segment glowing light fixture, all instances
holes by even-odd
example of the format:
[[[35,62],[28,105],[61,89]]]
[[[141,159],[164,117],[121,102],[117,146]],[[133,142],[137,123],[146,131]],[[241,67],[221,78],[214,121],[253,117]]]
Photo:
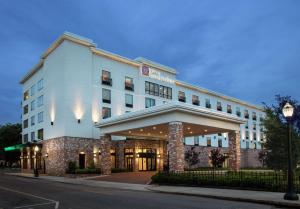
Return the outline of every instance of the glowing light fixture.
[[[283,108],[282,111],[285,118],[291,118],[293,116],[294,110],[293,106],[287,102]]]

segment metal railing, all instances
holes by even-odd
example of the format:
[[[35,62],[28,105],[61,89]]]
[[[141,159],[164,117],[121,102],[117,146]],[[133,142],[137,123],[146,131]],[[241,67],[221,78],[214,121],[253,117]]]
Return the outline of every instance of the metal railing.
[[[253,171],[249,170],[245,171],[214,170],[213,170],[201,170],[197,171],[190,171],[172,172],[162,171],[157,174],[156,178],[154,178],[154,182],[162,184],[169,184],[184,185],[199,186],[216,187],[231,188],[235,188],[251,190],[259,190],[279,192],[283,192],[287,191],[287,174],[283,172],[268,171],[262,170],[263,171],[257,170]],[[296,174],[294,177],[294,181],[295,191],[299,193],[300,191],[300,175]]]

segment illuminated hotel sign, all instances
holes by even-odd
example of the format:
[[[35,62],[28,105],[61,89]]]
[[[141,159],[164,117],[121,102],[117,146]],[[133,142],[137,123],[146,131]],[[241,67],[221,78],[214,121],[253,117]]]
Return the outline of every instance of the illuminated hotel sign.
[[[175,81],[172,79],[166,76],[161,75],[161,73],[159,71],[155,70],[154,69],[147,66],[143,66],[142,65],[141,70],[142,75],[147,76],[149,76],[151,78],[165,82],[167,82],[173,84]]]

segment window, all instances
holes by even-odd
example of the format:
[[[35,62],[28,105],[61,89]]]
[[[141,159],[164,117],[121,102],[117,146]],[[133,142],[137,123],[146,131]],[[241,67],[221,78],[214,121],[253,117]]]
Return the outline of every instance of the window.
[[[35,110],[35,101],[34,99],[31,103],[31,111]]]
[[[24,92],[23,95],[23,99],[25,102],[28,98],[29,100],[29,91],[28,90]]]
[[[222,147],[222,139],[218,139],[218,147]]]
[[[111,102],[111,91],[108,89],[104,89],[103,87],[102,92],[102,101],[103,103],[107,103],[110,104]]]
[[[37,100],[37,106],[39,107],[43,105],[43,95],[42,95],[38,97]]]
[[[102,110],[102,118],[105,119],[111,117],[111,108],[105,107],[103,107]]]
[[[248,129],[249,127],[248,120],[245,125],[245,128]]]
[[[34,141],[35,139],[35,132],[31,132],[31,141]]]
[[[28,128],[28,119],[27,119],[23,121],[23,126],[24,130],[26,128]]]
[[[218,101],[217,104],[217,109],[218,111],[222,111],[222,106],[221,102]]]
[[[249,131],[246,131],[246,139],[249,139]]]
[[[198,146],[199,144],[199,136],[194,136],[194,145]]]
[[[236,107],[236,114],[239,118],[241,115],[240,107]]]
[[[32,87],[31,85],[30,91],[30,95],[33,96],[34,96],[35,92],[35,85],[33,85]]]
[[[161,85],[160,85],[146,81],[145,84],[145,93],[151,95],[158,96],[169,99],[172,99],[172,88]]]
[[[230,113],[231,115],[232,111],[231,105],[227,104],[227,113]]]
[[[39,112],[38,115],[38,123],[44,122],[43,121],[43,112]]]
[[[249,141],[246,141],[246,149],[249,149]]]
[[[253,130],[256,130],[256,123],[253,123]]]
[[[252,119],[256,121],[257,117],[256,119],[256,112],[252,112]]]
[[[133,108],[133,95],[127,94],[125,94],[125,106],[131,108]]]
[[[195,105],[199,106],[200,105],[199,98],[198,96],[194,95],[192,95],[192,104]]]
[[[37,86],[38,91],[42,90],[43,88],[43,79],[42,79],[38,81]]]
[[[253,145],[253,149],[257,149],[257,143],[254,143]]]
[[[24,134],[23,137],[23,143],[27,143],[28,141],[28,134]]]
[[[35,124],[35,116],[32,116],[31,119],[31,126],[34,126]]]
[[[205,100],[206,108],[211,108],[211,106],[210,99],[207,99]]]
[[[178,94],[178,101],[182,102],[186,102],[185,92],[179,91]]]
[[[145,98],[145,108],[147,108],[155,106],[155,99],[149,98]]]
[[[247,119],[249,119],[249,114],[248,110],[245,109],[244,112],[244,117]]]
[[[28,113],[28,105],[25,105],[23,108],[23,113],[24,115]]]
[[[256,133],[257,132],[253,132],[253,140],[257,140]]]
[[[134,88],[133,79],[129,77],[125,77],[125,90],[134,91]]]
[[[43,131],[43,129],[39,129],[38,132],[38,136],[37,136],[39,140],[43,140],[43,134],[44,136]]]
[[[211,147],[211,138],[209,137],[207,137],[207,146],[210,147]]]
[[[112,84],[111,73],[108,71],[102,70],[102,77],[101,81],[102,79],[102,84],[112,86]]]

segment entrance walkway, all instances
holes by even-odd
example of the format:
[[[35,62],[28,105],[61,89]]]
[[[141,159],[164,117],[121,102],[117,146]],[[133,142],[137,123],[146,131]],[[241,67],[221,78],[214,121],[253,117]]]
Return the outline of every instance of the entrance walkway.
[[[142,184],[147,184],[151,182],[151,177],[157,172],[155,171],[148,171],[144,172],[130,172],[116,173],[112,173],[112,174],[107,176],[103,176],[92,178],[92,180],[104,181],[115,182],[127,183]]]

